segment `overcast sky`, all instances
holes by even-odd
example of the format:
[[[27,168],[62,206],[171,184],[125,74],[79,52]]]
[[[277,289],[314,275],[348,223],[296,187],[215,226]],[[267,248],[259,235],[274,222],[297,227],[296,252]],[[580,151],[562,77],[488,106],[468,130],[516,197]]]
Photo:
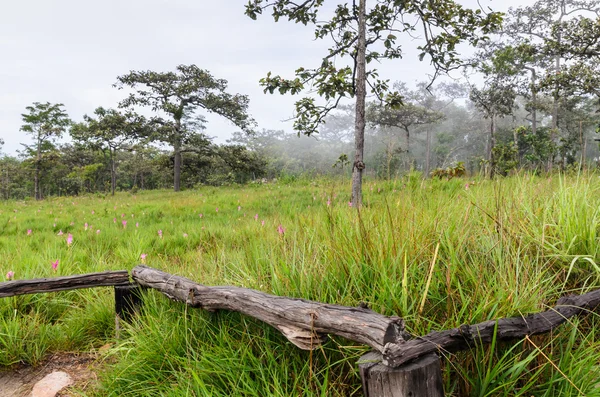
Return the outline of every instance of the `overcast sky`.
[[[20,142],[29,143],[31,138],[18,130],[22,124],[21,115],[32,102],[63,103],[70,117],[76,122],[99,106],[115,107],[125,94],[111,86],[118,76],[133,70],[171,71],[178,64],[195,64],[210,71],[214,76],[229,80],[229,92],[247,94],[250,98],[250,112],[262,128],[291,130],[291,123],[282,121],[292,116],[295,97],[263,94],[258,82],[269,71],[290,78],[298,66],[315,67],[329,44],[325,41],[314,41],[312,28],[283,21],[275,24],[268,14],[254,21],[244,15],[245,0],[112,0],[96,1],[74,0],[4,0],[0,14],[0,136],[6,142],[2,152],[10,154],[21,148]],[[416,58],[415,43],[406,38],[404,59],[383,63],[379,68],[381,77],[413,83],[427,78],[427,61],[419,62]],[[206,133],[223,143],[237,128],[230,123],[215,116],[207,116],[208,122]],[[534,0],[479,0],[482,6],[505,12],[508,7],[531,3]],[[478,7],[476,0],[462,0],[469,7]]]

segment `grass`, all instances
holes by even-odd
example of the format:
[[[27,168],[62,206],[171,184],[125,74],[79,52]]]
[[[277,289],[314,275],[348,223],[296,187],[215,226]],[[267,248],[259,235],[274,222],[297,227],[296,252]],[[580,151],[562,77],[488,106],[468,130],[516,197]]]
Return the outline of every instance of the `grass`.
[[[147,265],[210,285],[237,285],[276,294],[354,306],[364,301],[376,312],[404,317],[410,332],[417,335],[475,322],[544,310],[565,293],[581,293],[600,287],[598,232],[600,200],[600,178],[594,173],[569,176],[536,177],[526,174],[494,181],[476,181],[465,188],[466,180],[423,181],[413,178],[365,183],[365,206],[359,213],[348,206],[349,184],[331,179],[299,180],[292,183],[202,189],[175,194],[167,191],[119,194],[115,197],[76,197],[0,204],[0,277],[12,270],[19,279],[133,268],[145,253]],[[81,394],[104,396],[267,396],[336,396],[361,395],[356,363],[366,348],[335,337],[313,353],[300,351],[271,327],[236,313],[207,313],[178,305],[155,293],[148,294],[142,314],[122,332],[110,353],[110,362],[98,388]],[[568,322],[553,333],[523,341],[496,343],[456,354],[444,362],[445,391],[448,395],[499,396],[600,396],[600,346],[598,317],[594,313]],[[0,300],[0,366],[21,362],[36,364],[51,351],[86,351],[106,344],[114,338],[113,299],[109,288],[24,296]],[[58,259],[60,267],[54,272],[50,264]],[[66,245],[69,232],[74,244]]]

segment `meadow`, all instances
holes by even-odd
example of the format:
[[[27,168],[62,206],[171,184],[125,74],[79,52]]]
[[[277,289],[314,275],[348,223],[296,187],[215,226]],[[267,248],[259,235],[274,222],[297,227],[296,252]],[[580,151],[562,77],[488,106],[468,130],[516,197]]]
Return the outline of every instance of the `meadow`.
[[[366,181],[363,207],[359,212],[348,204],[350,186],[346,181],[319,178],[231,187],[206,187],[183,192],[151,191],[103,196],[52,198],[41,201],[11,201],[0,203],[0,278],[23,279],[132,268],[141,263],[209,285],[236,285],[275,294],[353,306],[365,301],[374,311],[405,318],[409,333],[420,335],[465,324],[545,310],[561,296],[600,288],[600,175],[589,173],[543,177],[524,174],[495,181],[463,179],[423,181],[417,173],[394,181]],[[178,304],[153,291],[147,294],[141,314],[115,338],[113,291],[109,287],[0,299],[0,366],[6,368],[16,363],[38,364],[48,353],[60,351],[94,351],[110,342],[98,385],[77,391],[84,396],[336,396],[361,395],[356,363],[367,348],[340,338],[332,338],[321,348],[312,352],[300,351],[270,326],[239,314],[221,311],[209,313]],[[497,343],[450,355],[442,362],[447,396],[600,396],[600,320],[596,312],[571,320],[552,333],[522,341]]]

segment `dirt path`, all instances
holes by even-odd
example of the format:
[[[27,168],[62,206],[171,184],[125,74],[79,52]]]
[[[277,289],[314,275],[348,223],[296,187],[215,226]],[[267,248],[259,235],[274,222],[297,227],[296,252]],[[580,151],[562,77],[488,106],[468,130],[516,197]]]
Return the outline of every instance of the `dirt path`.
[[[62,397],[73,396],[68,390],[74,387],[78,389],[84,389],[93,386],[97,380],[96,374],[94,369],[98,364],[98,355],[86,353],[59,353],[50,357],[39,366],[33,367],[21,365],[0,371],[0,397],[28,397],[35,384],[45,376],[54,371],[63,371],[69,374],[74,381],[74,385],[67,388],[57,395]]]

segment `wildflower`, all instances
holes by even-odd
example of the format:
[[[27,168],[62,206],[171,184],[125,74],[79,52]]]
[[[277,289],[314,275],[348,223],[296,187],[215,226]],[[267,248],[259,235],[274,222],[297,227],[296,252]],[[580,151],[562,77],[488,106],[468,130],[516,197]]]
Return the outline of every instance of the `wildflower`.
[[[162,230],[158,230],[158,234],[159,238],[163,239],[161,238],[163,238],[163,234]]]
[[[96,232],[96,234],[100,234],[100,230],[98,229]]]
[[[53,227],[56,227],[56,223],[55,224],[54,222]]]
[[[123,228],[126,228],[127,225],[127,221],[125,220],[122,221]]]
[[[257,214],[255,214],[254,218],[256,222],[258,219],[259,215]]]
[[[349,208],[350,207],[352,207],[352,203],[350,200],[348,203]]]
[[[56,271],[58,267],[59,263],[59,262],[58,258],[57,260],[51,263],[52,267],[53,270]]]
[[[188,234],[187,233],[183,233],[183,237],[186,238],[188,237]]]
[[[92,209],[91,214],[95,214],[95,211],[93,210]]]
[[[202,212],[201,214],[200,212],[199,217],[202,218],[203,216]]]
[[[9,280],[10,280],[14,278],[14,272],[12,271],[8,271],[6,275],[6,279]]]
[[[139,226],[139,224],[137,221],[136,223],[136,228],[140,227]]]
[[[27,230],[27,235],[30,236],[28,235],[32,235],[32,230],[30,229]]]
[[[116,218],[117,217],[113,218],[113,223],[116,223]]]
[[[261,226],[264,226],[265,222],[263,219],[261,222]]]
[[[465,186],[465,190],[468,190],[470,188],[469,183],[466,183]]]
[[[277,229],[277,230],[280,235],[284,235],[285,231],[285,230],[282,226],[281,224],[280,224]]]
[[[327,206],[329,207],[331,205],[331,201],[329,198],[327,201]]]
[[[72,245],[73,241],[73,237],[71,233],[69,233],[67,239],[67,245],[70,246]]]
[[[123,214],[122,212],[121,217],[124,218],[125,216],[124,212]]]
[[[87,231],[89,227],[87,221],[84,226],[84,230],[86,230]]]
[[[241,209],[241,206],[238,206],[238,211],[242,210]]]
[[[62,230],[58,230],[60,231],[56,234],[59,236],[63,235],[63,234]]]
[[[140,255],[140,259],[142,263],[145,263],[145,260],[147,256],[147,254],[143,253]]]
[[[218,206],[216,209],[216,212],[220,211],[219,210]]]

